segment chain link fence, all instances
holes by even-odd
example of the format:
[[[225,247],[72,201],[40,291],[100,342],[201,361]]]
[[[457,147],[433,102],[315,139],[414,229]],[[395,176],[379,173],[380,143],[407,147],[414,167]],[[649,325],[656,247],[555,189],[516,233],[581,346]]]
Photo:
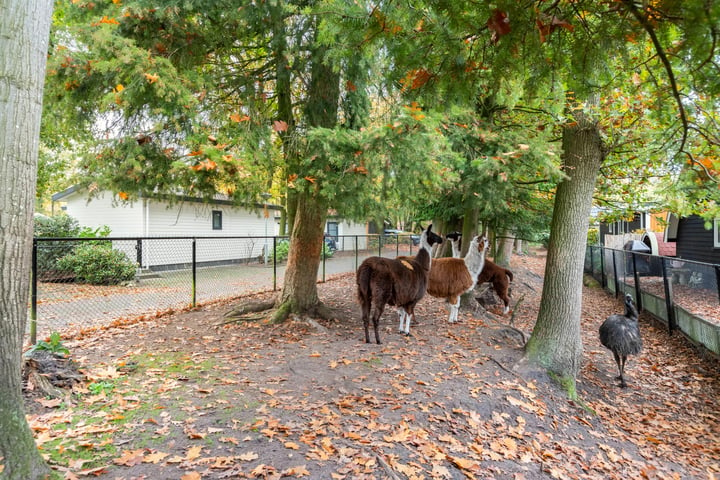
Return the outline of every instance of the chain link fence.
[[[720,291],[719,287],[720,265],[692,261],[671,257],[666,257],[626,250],[620,250],[594,246],[589,246],[586,253],[585,264],[585,272],[591,275],[602,284],[604,288],[618,296],[625,293],[631,293],[635,299],[639,309],[647,311],[666,325],[669,333],[678,330],[697,344],[701,345],[714,354],[720,355]]]
[[[33,244],[32,287],[29,309],[28,335],[31,344],[55,331],[96,327],[120,321],[161,314],[169,311],[237,297],[252,292],[278,290],[283,284],[288,246],[288,237],[249,237],[136,237],[114,238],[57,238],[35,237]],[[417,236],[391,234],[387,235],[356,235],[325,237],[322,257],[317,280],[322,282],[330,275],[354,272],[365,258],[376,255],[393,258],[399,255],[414,255],[417,251]]]

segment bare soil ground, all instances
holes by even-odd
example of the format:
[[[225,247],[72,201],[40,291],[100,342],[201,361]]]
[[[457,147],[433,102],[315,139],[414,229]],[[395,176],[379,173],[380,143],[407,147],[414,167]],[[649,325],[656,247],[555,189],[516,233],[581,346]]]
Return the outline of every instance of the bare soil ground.
[[[417,307],[418,322],[407,337],[397,332],[397,313],[389,307],[381,320],[383,345],[365,344],[352,273],[318,285],[321,298],[335,313],[335,321],[295,318],[283,325],[268,325],[262,320],[229,323],[224,314],[242,302],[270,297],[262,294],[137,323],[98,329],[64,342],[89,380],[62,399],[47,399],[28,393],[27,407],[37,441],[60,478],[145,479],[301,478],[324,479],[516,479],[713,478],[720,474],[720,371],[717,360],[703,357],[677,334],[671,337],[641,314],[644,351],[629,361],[626,371],[628,389],[619,389],[612,355],[600,345],[596,332],[604,317],[624,311],[621,302],[598,288],[585,287],[582,322],[585,359],[578,385],[579,401],[573,401],[545,374],[523,364],[522,338],[516,331],[502,327],[512,318],[478,307],[461,311],[460,323],[450,325],[443,301],[426,296]],[[536,317],[542,288],[543,255],[517,256],[513,262],[513,326],[529,335]]]

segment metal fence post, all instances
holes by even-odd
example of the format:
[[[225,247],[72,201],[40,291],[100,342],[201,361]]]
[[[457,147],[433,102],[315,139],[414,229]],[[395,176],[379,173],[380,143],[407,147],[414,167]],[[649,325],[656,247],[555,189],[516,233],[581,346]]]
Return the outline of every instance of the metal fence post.
[[[273,236],[273,291],[277,291],[277,249],[276,251],[277,243],[277,237]]]
[[[720,265],[717,265],[713,268],[715,269],[716,279],[716,285],[718,296],[719,302],[720,300]]]
[[[615,295],[616,299],[618,297],[619,289],[619,283],[617,265],[616,256],[614,251],[612,251],[613,267],[614,276],[615,288]]]
[[[142,259],[143,261],[142,244],[142,239],[138,238],[136,242],[136,260],[139,267],[142,268],[143,266]]]
[[[605,271],[605,249],[602,247],[599,248],[600,258],[600,266],[601,284],[602,288],[607,289],[607,279]]]
[[[359,254],[359,250],[358,246],[359,246],[358,240],[358,236],[356,235],[355,235],[355,245],[354,249],[355,257],[355,270],[359,269],[358,268]]]
[[[633,272],[635,284],[635,301],[637,306],[638,312],[641,312],[643,308],[642,306],[642,302],[640,286],[640,280],[636,262],[637,254],[633,252],[632,254],[633,266]]]
[[[31,288],[31,301],[30,324],[30,343],[34,346],[37,342],[37,301],[38,279],[37,270],[38,272],[37,263],[37,254],[38,242],[34,237],[32,247],[32,262],[31,273],[32,277]]]
[[[321,282],[324,283],[326,278],[326,254],[325,249],[326,247],[323,239],[321,244],[321,248],[322,270],[322,278]]]
[[[668,332],[671,336],[673,331],[676,328],[675,323],[675,315],[672,297],[672,293],[671,278],[668,277],[668,274],[665,259],[661,261],[663,280],[664,284],[664,288],[666,300],[666,305],[668,320]]]
[[[196,307],[196,287],[197,272],[196,249],[196,240],[194,237],[192,240],[192,307]]]

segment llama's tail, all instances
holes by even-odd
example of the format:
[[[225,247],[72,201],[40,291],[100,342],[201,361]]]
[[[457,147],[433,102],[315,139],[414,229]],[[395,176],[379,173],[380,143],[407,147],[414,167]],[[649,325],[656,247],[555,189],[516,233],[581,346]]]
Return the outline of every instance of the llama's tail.
[[[356,280],[358,287],[357,293],[359,302],[361,303],[361,305],[369,304],[371,300],[371,293],[370,282],[371,278],[372,270],[369,266],[363,264],[359,268],[356,276]]]
[[[505,273],[511,282],[513,281],[513,274],[511,270],[505,269]]]

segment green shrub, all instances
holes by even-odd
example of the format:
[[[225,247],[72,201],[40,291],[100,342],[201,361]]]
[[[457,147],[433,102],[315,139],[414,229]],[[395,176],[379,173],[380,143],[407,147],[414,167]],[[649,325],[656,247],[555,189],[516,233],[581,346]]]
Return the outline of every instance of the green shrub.
[[[110,233],[110,227],[104,226],[94,229],[87,227],[81,227],[76,219],[66,214],[55,215],[51,217],[37,214],[34,218],[34,237],[50,237],[54,238],[75,237],[89,238],[94,237],[107,237]],[[56,271],[63,270],[57,266],[57,260],[69,254],[77,247],[77,242],[65,241],[44,241],[38,243],[37,260],[38,275],[42,278],[48,276],[53,277]]]
[[[60,334],[57,332],[52,332],[48,340],[46,341],[42,340],[37,342],[27,353],[27,355],[31,355],[35,351],[46,351],[50,352],[54,354],[60,354],[69,355],[69,351],[62,343]]]
[[[272,263],[273,261],[280,262],[285,260],[288,258],[289,250],[289,240],[281,240],[276,243],[274,251],[271,250],[270,253],[268,262]]]
[[[275,257],[277,262],[285,261],[288,257],[289,251],[289,240],[281,240],[276,243],[275,252],[270,251],[268,262],[272,263]],[[324,241],[323,244],[323,252],[326,258],[330,258],[333,256],[334,252]]]
[[[100,244],[93,242],[77,246],[73,252],[59,259],[57,263],[59,269],[73,272],[77,281],[98,285],[111,285],[133,280],[136,272],[136,264],[128,259],[125,253],[111,248],[108,244]]]

